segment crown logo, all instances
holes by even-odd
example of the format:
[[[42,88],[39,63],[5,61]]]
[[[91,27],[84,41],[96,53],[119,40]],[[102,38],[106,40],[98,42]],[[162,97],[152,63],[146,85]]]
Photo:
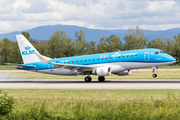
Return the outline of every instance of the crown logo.
[[[27,47],[25,47],[25,50],[30,50],[32,48],[27,45]]]

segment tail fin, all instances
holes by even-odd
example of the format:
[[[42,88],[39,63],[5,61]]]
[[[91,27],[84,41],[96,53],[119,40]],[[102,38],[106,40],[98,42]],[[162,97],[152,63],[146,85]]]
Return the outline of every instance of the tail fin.
[[[24,64],[28,63],[39,62],[40,60],[35,54],[34,52],[39,53],[27,39],[22,35],[16,35],[16,36],[20,50],[21,54]],[[46,58],[48,59],[47,56]]]

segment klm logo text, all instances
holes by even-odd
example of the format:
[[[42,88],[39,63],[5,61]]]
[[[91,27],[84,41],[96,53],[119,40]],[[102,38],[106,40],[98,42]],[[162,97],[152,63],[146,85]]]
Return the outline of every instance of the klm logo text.
[[[22,51],[22,55],[27,55],[34,54],[35,50],[29,50],[32,48],[28,46],[26,48],[25,46],[25,51]]]

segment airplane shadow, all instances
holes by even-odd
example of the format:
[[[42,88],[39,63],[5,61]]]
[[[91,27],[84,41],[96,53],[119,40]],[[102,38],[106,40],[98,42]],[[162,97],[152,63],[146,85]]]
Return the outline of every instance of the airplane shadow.
[[[67,81],[69,80],[65,81],[64,80],[62,81],[43,81],[45,80],[39,81],[41,80],[37,81],[25,81],[21,80],[23,81],[0,81],[0,83],[18,83],[16,84],[21,83],[28,83],[26,84],[30,83],[34,83],[49,84],[57,84],[55,83],[60,84],[67,83],[71,84],[69,83],[75,83],[90,84],[97,83],[102,84],[106,84],[106,83],[110,84],[119,83],[123,84],[124,82],[124,84],[127,83],[125,84],[130,83],[158,83],[156,84],[160,83],[158,84],[165,83],[180,83],[180,81],[157,81],[159,80],[155,81],[122,81],[118,80],[120,81],[107,80],[103,82],[96,81],[88,82],[84,82],[83,80],[81,81],[82,80],[76,81],[71,81],[73,80]]]

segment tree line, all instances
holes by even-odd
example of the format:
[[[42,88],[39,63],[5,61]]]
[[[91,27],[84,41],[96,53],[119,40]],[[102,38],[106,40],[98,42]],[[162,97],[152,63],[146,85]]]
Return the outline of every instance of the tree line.
[[[176,58],[177,61],[176,64],[180,64],[180,33],[177,34],[179,35],[175,35],[174,34],[173,39],[169,38],[166,38],[166,42],[162,40],[164,39],[159,38],[151,40],[148,40],[144,35],[144,31],[137,26],[135,27],[137,28],[129,28],[128,30],[128,34],[124,36],[124,45],[118,36],[114,35],[112,35],[108,37],[103,36],[103,37],[99,39],[99,43],[98,43],[94,41],[87,42],[85,37],[86,33],[82,31],[84,30],[76,31],[75,35],[76,39],[73,41],[69,38],[68,37],[67,33],[62,30],[61,31],[57,30],[55,31],[51,37],[47,40],[35,40],[31,38],[30,39],[30,35],[28,32],[22,31],[22,33],[33,45],[41,54],[47,56],[51,58],[59,58],[63,57],[74,56],[83,55],[100,53],[109,52],[129,50],[148,48],[156,48],[160,49]],[[4,38],[2,41],[0,38],[0,64],[9,63],[17,63],[21,64],[23,63],[19,49],[17,41],[12,41],[8,38]]]

